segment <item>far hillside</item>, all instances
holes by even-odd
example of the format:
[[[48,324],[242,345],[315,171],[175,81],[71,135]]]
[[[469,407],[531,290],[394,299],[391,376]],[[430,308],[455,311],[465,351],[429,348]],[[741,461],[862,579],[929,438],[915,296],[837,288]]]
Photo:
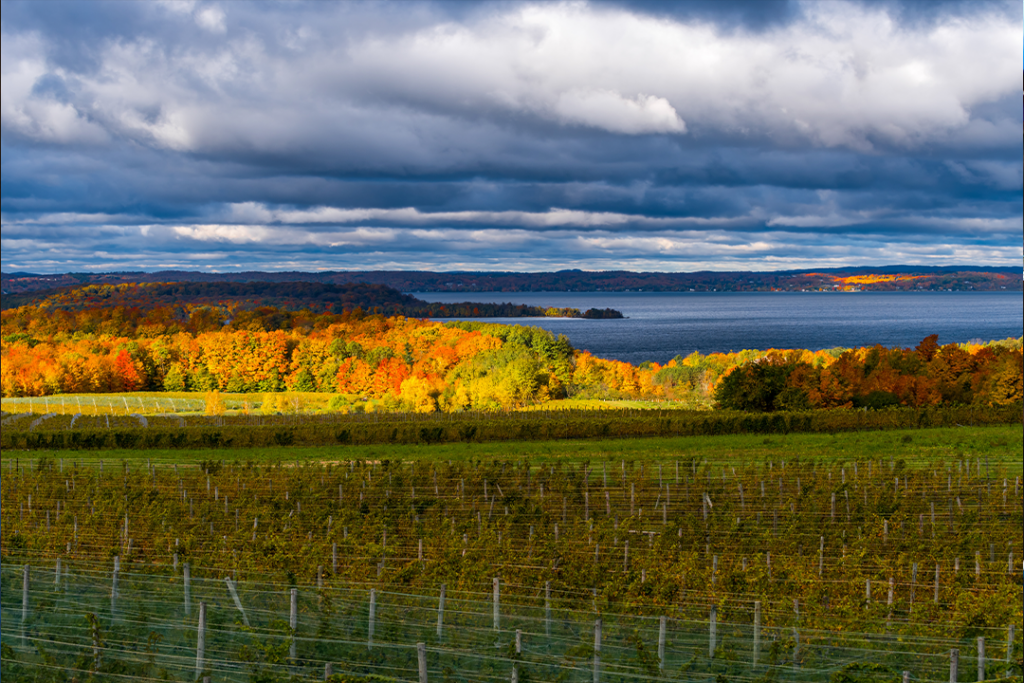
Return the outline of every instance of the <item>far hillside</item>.
[[[907,265],[892,265],[779,271],[650,272],[565,270],[554,272],[481,272],[375,271],[261,272],[257,271],[216,273],[188,271],[44,274],[22,273],[0,273],[0,282],[5,308],[20,305],[7,300],[35,303],[38,299],[19,299],[20,295],[65,287],[78,287],[90,284],[163,283],[292,283],[341,285],[359,283],[383,285],[405,292],[586,292],[640,291],[651,292],[852,291],[1022,291],[1022,272],[1020,268],[973,265],[934,267]]]
[[[118,315],[124,317],[144,316],[156,310],[165,310],[167,315],[183,322],[192,317],[198,307],[210,309],[205,315],[220,319],[222,325],[243,314],[248,318],[263,309],[274,308],[274,315],[307,311],[314,314],[354,312],[423,318],[560,317],[591,318],[622,318],[618,311],[592,309],[585,312],[572,308],[546,308],[508,303],[429,303],[385,285],[358,282],[340,284],[302,281],[290,282],[251,282],[181,282],[102,284],[90,284],[4,295],[2,305],[4,310],[31,305],[52,311],[68,313],[102,309],[108,312],[119,309]],[[264,320],[263,329],[280,329],[280,324]]]

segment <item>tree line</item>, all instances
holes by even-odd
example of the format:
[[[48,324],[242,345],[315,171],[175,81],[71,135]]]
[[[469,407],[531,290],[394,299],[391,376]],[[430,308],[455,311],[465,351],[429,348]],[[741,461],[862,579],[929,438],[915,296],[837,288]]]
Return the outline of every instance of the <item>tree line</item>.
[[[564,398],[673,400],[697,406],[759,411],[946,405],[1009,405],[1023,400],[1021,339],[977,345],[939,345],[933,335],[913,349],[874,348],[694,354],[667,362],[636,365],[597,357],[572,347],[568,339],[537,328],[466,321],[445,323],[401,316],[367,315],[360,310],[332,315],[267,307],[234,311],[228,321],[209,308],[193,309],[185,326],[158,307],[134,318],[120,307],[71,311],[26,307],[3,312],[1,389],[4,397],[141,391],[263,393],[294,391],[339,394],[335,409],[409,410],[418,412],[509,409]]]
[[[108,333],[132,334],[137,327],[170,326],[185,331],[198,332],[233,323],[239,315],[247,326],[258,324],[264,329],[289,329],[294,321],[279,317],[284,312],[297,316],[341,314],[354,312],[429,318],[512,317],[623,318],[622,314],[612,309],[591,309],[585,312],[571,307],[541,307],[522,304],[461,302],[457,303],[427,302],[386,285],[361,282],[331,283],[301,281],[297,282],[178,282],[95,284],[4,296],[3,309],[40,308],[56,318],[52,325],[66,327],[71,320],[79,328],[99,325]]]

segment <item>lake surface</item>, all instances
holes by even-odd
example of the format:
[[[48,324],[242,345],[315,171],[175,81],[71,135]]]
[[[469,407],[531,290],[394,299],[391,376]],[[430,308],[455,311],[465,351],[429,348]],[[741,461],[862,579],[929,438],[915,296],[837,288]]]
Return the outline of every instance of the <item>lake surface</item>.
[[[940,344],[1024,336],[1024,295],[1020,292],[869,292],[845,293],[731,293],[563,292],[541,293],[487,292],[483,293],[414,293],[418,298],[432,302],[455,303],[464,301],[526,304],[546,307],[615,308],[628,318],[620,320],[594,320],[526,318],[489,318],[488,322],[534,325],[568,337],[574,346],[600,356],[635,363],[646,361],[666,362],[677,355],[773,348],[800,348],[817,349],[875,345],[913,347],[929,334],[938,334]]]

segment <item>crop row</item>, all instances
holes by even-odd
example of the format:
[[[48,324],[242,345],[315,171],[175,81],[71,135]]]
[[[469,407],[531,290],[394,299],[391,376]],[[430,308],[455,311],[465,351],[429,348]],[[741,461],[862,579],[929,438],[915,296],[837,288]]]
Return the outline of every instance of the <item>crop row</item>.
[[[614,411],[537,411],[435,415],[399,414],[344,415],[336,413],[314,415],[156,416],[107,416],[6,414],[0,444],[3,449],[65,450],[117,448],[247,448],[270,446],[346,444],[416,443],[708,435],[723,434],[813,432],[821,433],[966,425],[1011,424],[1020,421],[1020,404],[982,410],[969,407],[898,408],[876,411],[839,410],[762,414],[722,411],[715,412],[618,410]]]
[[[498,575],[513,588],[552,581],[556,589],[590,595],[599,607],[645,613],[672,605],[693,617],[717,603],[724,611],[755,596],[767,604],[803,603],[805,624],[824,630],[837,623],[866,630],[887,619],[904,623],[909,633],[942,631],[959,637],[980,625],[1001,626],[1021,617],[1020,568],[1023,522],[1020,474],[967,456],[938,465],[897,460],[833,463],[768,461],[733,465],[698,462],[681,454],[679,460],[659,464],[619,461],[531,466],[524,462],[427,463],[363,462],[264,467],[209,462],[203,467],[131,467],[126,462],[83,468],[70,461],[43,459],[29,464],[6,458],[3,473],[3,556],[107,563],[115,556],[133,571],[157,571],[181,561],[240,576],[272,573],[298,581],[371,582],[379,586],[476,588]]]
[[[589,595],[552,590],[550,583],[509,596],[507,583],[495,578],[487,591],[437,589],[418,593],[352,585],[270,583],[264,576],[241,580],[203,575],[187,565],[160,573],[133,574],[118,567],[90,568],[57,566],[6,566],[0,571],[3,654],[0,671],[18,680],[64,680],[61,675],[92,681],[151,680],[278,681],[312,681],[334,672],[340,681],[423,681],[590,681],[601,682],[730,680],[837,681],[892,681],[908,670],[915,680],[964,680],[947,676],[956,660],[964,673],[992,677],[1020,674],[1021,647],[1018,628],[977,629],[978,637],[909,636],[896,627],[873,633],[809,627],[795,611],[749,602],[725,615],[714,605],[692,620],[668,610],[650,617],[614,612],[590,604]]]

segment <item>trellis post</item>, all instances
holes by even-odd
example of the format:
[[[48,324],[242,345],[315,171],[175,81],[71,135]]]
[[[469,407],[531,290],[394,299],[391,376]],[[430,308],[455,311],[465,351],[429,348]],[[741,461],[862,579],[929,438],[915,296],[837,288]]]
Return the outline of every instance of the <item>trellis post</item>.
[[[545,585],[545,632],[546,638],[550,640],[551,634],[551,582],[546,580]]]
[[[24,565],[23,570],[22,608],[21,617],[21,632],[22,646],[27,648],[26,626],[28,618],[29,608],[29,593],[30,571],[29,565]]]
[[[199,607],[199,615],[197,635],[196,678],[199,678],[205,667],[206,620],[206,603],[201,601]]]
[[[714,659],[717,647],[717,606],[712,604],[710,612],[709,635],[709,659]]]
[[[439,641],[443,638],[443,625],[445,601],[446,585],[442,584],[440,588],[440,593],[438,605],[437,626],[437,637]]]
[[[493,580],[493,629],[496,631],[500,630],[500,581],[496,576]]]
[[[519,676],[518,673],[518,661],[522,653],[522,631],[518,629],[516,630],[515,643],[516,659],[513,663],[511,683],[518,683]]]
[[[761,620],[762,616],[761,611],[762,607],[760,601],[755,601],[754,606],[753,650],[752,663],[755,668],[758,664],[761,646]]]
[[[659,622],[658,652],[659,664],[659,670],[663,673],[666,667],[665,656],[667,621],[667,616],[661,616]]]
[[[116,605],[119,589],[119,582],[120,560],[119,556],[113,557],[114,565],[112,574],[111,593],[111,614],[112,618],[116,619]]]
[[[367,645],[368,649],[372,649],[375,625],[376,597],[376,590],[371,588],[370,593]]]
[[[187,561],[183,566],[184,605],[186,617],[190,615],[191,581],[190,565]]]
[[[1014,646],[1015,634],[1015,628],[1014,624],[1010,624],[1008,628],[1007,639],[1006,661],[1008,664],[1012,662],[1012,658]]]
[[[290,633],[289,658],[294,664],[297,654],[297,646],[296,642],[298,621],[298,612],[297,608],[298,598],[298,592],[297,588],[291,588],[289,594],[289,625]]]
[[[417,643],[418,679],[420,683],[428,683],[428,679],[426,653],[426,647],[425,643]]]

